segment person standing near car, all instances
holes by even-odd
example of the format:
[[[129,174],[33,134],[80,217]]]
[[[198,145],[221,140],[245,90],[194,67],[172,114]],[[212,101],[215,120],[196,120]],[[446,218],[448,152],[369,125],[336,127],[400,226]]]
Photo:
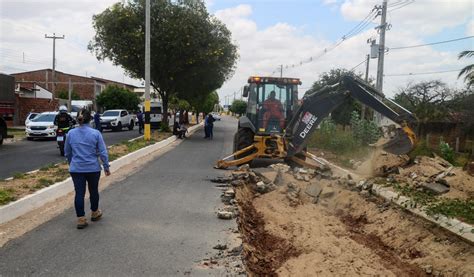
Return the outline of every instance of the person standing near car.
[[[210,113],[209,112],[207,121],[208,123],[208,131],[209,139],[213,140],[213,124],[215,120],[212,114]]]
[[[95,129],[99,131],[100,132],[102,132],[101,121],[100,122],[101,117],[100,119],[100,114],[97,110],[96,113],[94,115],[94,121]]]
[[[138,130],[139,134],[143,134],[144,127],[144,123],[143,114],[141,110],[141,108],[136,115],[137,116],[138,124],[138,128],[139,126]]]
[[[80,127],[71,130],[68,135],[65,146],[65,155],[67,158],[69,166],[69,171],[73,181],[75,190],[75,198],[74,203],[77,220],[77,228],[82,229],[88,226],[87,218],[85,217],[84,204],[85,191],[87,185],[90,195],[91,221],[97,221],[102,218],[102,213],[99,209],[99,193],[98,188],[101,171],[101,166],[98,159],[99,157],[102,162],[106,177],[110,175],[109,164],[107,149],[102,136],[100,132],[90,127],[91,115],[88,110],[82,110],[77,119]]]

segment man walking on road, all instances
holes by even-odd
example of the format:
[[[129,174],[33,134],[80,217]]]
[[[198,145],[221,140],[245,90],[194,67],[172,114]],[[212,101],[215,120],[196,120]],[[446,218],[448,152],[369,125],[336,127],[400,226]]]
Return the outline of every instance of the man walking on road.
[[[98,156],[103,163],[104,171],[106,176],[110,175],[107,149],[100,132],[90,127],[91,115],[89,111],[83,110],[77,118],[80,127],[71,130],[68,135],[65,146],[65,156],[67,157],[69,165],[69,171],[73,181],[75,189],[75,200],[74,202],[76,214],[78,219],[77,228],[80,229],[87,227],[88,223],[85,216],[84,205],[84,199],[87,183],[90,196],[91,212],[91,220],[96,221],[101,218],[102,213],[99,209],[99,196],[98,187],[101,171],[101,167],[99,163]]]
[[[95,129],[96,129],[100,132],[102,132],[101,124],[100,119],[100,114],[97,110],[96,113],[94,115],[94,121]]]
[[[143,114],[141,110],[141,108],[136,115],[137,115],[138,125],[139,128],[138,129],[139,134],[143,134],[144,126]]]

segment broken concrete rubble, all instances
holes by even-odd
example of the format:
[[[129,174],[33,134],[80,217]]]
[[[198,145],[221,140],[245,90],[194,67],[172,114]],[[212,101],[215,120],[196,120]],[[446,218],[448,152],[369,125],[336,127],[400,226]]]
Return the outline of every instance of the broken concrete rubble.
[[[233,218],[234,216],[235,215],[231,212],[225,211],[220,211],[217,213],[217,217],[220,219],[229,220]]]
[[[287,184],[287,191],[286,196],[290,203],[290,206],[294,207],[302,203],[301,202],[300,198],[299,200],[300,188],[294,184],[290,182],[290,183]]]
[[[449,187],[439,183],[423,183],[422,182],[421,187],[437,195],[449,192],[450,188]]]

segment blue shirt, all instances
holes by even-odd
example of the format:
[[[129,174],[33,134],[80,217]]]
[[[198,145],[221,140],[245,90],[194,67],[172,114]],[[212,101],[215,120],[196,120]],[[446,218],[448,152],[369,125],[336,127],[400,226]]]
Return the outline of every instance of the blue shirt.
[[[65,147],[65,156],[67,157],[69,164],[69,171],[73,173],[98,172],[101,171],[101,167],[98,158],[100,158],[103,164],[105,171],[109,169],[108,153],[101,133],[97,130],[92,128],[88,125],[84,125],[71,130],[67,133]]]

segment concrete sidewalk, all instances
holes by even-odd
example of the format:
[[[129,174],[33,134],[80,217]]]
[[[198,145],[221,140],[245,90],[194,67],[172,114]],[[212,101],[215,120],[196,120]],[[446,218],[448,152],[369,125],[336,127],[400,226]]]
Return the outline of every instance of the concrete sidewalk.
[[[197,262],[218,252],[211,247],[227,239],[226,231],[236,224],[232,221],[222,221],[216,218],[215,211],[220,204],[219,197],[220,193],[208,179],[224,173],[212,168],[214,162],[225,154],[231,152],[232,137],[237,124],[234,119],[227,118],[215,124],[214,141],[203,140],[202,129],[173,149],[147,164],[142,170],[104,190],[101,195],[101,207],[104,212],[104,220],[92,224],[84,230],[75,230],[75,215],[72,208],[59,216],[37,228],[16,240],[10,242],[0,249],[0,276],[21,275],[46,275],[50,276],[79,275],[85,276],[96,275],[130,276],[135,275],[171,276],[188,274],[195,275],[216,275],[220,273],[197,268]]]

